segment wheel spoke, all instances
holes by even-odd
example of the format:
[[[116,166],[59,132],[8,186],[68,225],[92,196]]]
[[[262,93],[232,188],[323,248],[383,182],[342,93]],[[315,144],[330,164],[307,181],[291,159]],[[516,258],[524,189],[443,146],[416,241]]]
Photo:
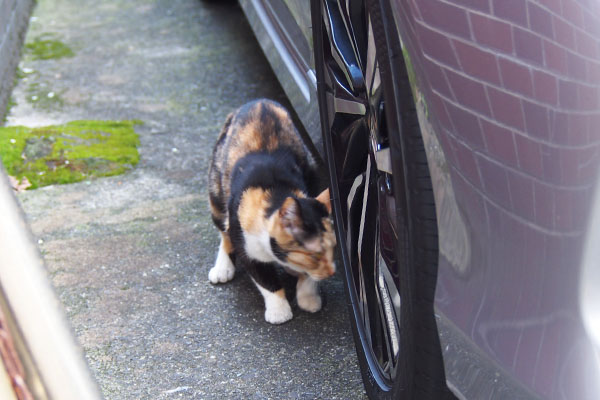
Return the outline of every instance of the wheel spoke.
[[[355,177],[346,200],[346,206],[349,211],[346,223],[347,233],[346,245],[352,254],[359,254],[355,250],[356,246],[353,240],[353,222],[352,220],[353,210],[356,210],[361,201],[360,195],[362,194],[361,188],[364,184],[364,175],[361,174]],[[360,268],[356,268],[353,272],[354,280],[359,299],[359,303],[361,310],[361,314],[363,317],[363,323],[367,322],[364,320],[366,313],[366,296],[364,292],[364,277],[362,276],[362,272]],[[358,262],[353,261],[352,265],[358,265]]]
[[[360,301],[363,321],[363,326],[367,327],[371,325],[369,307],[369,302],[368,300],[369,296],[367,290],[368,285],[366,281],[365,271],[363,271],[361,267],[358,271],[359,273],[360,297]],[[368,336],[368,339],[371,343],[373,340],[370,329],[367,329],[366,332]]]
[[[376,256],[377,252],[375,239],[377,236],[377,218],[376,211],[377,203],[376,182],[373,180],[375,171],[373,170],[371,157],[368,157],[366,162],[365,181],[363,186],[362,199],[360,218],[358,222],[358,232],[353,233],[357,239],[357,244],[358,260],[357,266],[361,272],[366,296],[365,319],[365,326],[368,333],[370,342],[378,359],[381,359],[381,347],[384,334],[381,323],[382,323],[377,296],[375,276],[376,266]]]
[[[394,362],[398,347],[397,321],[396,315],[392,309],[392,300],[386,287],[382,272],[382,265],[387,270],[378,250],[379,240],[378,200],[376,172],[369,156],[366,166],[364,184],[362,184],[362,198],[361,211],[358,223],[358,232],[351,231],[357,241],[356,248],[358,253],[357,266],[359,272],[361,299],[364,325],[376,357],[382,365],[384,371],[389,372],[394,366]]]
[[[368,24],[367,56],[365,62],[366,64],[364,68],[365,72],[365,78],[366,86],[368,94],[372,96],[376,92],[379,90],[381,82],[380,79],[379,69],[376,57],[375,58],[376,51],[373,32],[371,22],[369,19]]]
[[[340,179],[343,182],[353,180],[355,176],[364,172],[365,162],[368,156],[368,148],[365,146],[367,142],[367,132],[362,120],[357,120],[349,125],[346,131],[340,135],[340,161],[342,161]]]
[[[329,39],[331,56],[336,65],[344,76],[349,86],[348,88],[351,92],[356,93],[364,88],[364,79],[358,63],[354,49],[353,42],[346,27],[347,25],[338,6],[335,1],[327,0],[324,3],[325,26]]]
[[[366,113],[366,108],[364,103],[356,99],[345,99],[338,97],[334,97],[333,101],[334,103],[334,109],[336,113],[340,113],[360,116],[364,116]]]
[[[349,191],[349,194],[347,198],[347,209],[351,209],[353,205],[354,203],[355,205],[355,199],[358,191],[360,187],[363,183],[363,175],[358,175],[355,179]]]
[[[365,200],[368,196],[364,189],[368,186],[368,181],[364,180],[368,175],[362,173],[355,178],[351,187],[346,201],[348,210],[347,233],[347,248],[351,250],[353,257],[352,265],[355,266],[353,272],[355,289],[358,296],[358,301],[363,326],[370,327],[372,323],[371,318],[372,313],[371,309],[370,298],[372,298],[372,286],[368,272],[371,268],[363,268],[361,258],[362,250],[361,252],[362,242],[361,233],[364,228],[365,217],[364,212],[364,206]],[[365,331],[370,343],[373,340],[370,328]]]
[[[364,265],[362,256],[363,246],[363,242],[365,226],[365,218],[367,207],[367,203],[369,199],[370,176],[371,174],[371,163],[370,158],[367,158],[366,174],[366,181],[364,187],[361,216],[359,224],[358,241],[358,253],[359,263],[362,267]]]
[[[351,107],[346,106],[341,108],[334,106],[331,111],[346,113],[360,116],[364,116],[366,112],[366,100],[355,95],[349,88],[343,77],[340,77],[335,68],[328,68],[327,71],[329,80],[328,81],[328,85],[330,86],[330,90],[327,95],[332,97],[331,101],[340,102],[340,101],[345,102],[357,103],[358,104]]]
[[[374,155],[376,167],[378,171],[386,173],[392,175],[392,169],[390,155],[390,149],[386,147],[387,148],[383,148],[379,147],[378,146],[379,150],[374,150]],[[376,147],[374,144],[373,147]]]

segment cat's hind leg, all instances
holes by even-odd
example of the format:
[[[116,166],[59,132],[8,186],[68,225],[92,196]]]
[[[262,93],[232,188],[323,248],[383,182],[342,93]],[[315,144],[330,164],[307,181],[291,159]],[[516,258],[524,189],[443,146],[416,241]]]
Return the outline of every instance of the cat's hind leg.
[[[296,287],[296,297],[298,305],[301,309],[310,312],[316,312],[320,310],[322,306],[322,301],[318,291],[318,283],[307,275],[301,275],[298,279]]]
[[[233,249],[228,233],[221,232],[221,240],[215,264],[210,270],[208,276],[210,282],[214,284],[227,282],[234,278],[235,271],[235,267],[231,259],[231,256]]]
[[[270,264],[252,261],[246,268],[256,286],[263,297],[265,305],[265,320],[272,324],[281,324],[292,319],[293,315],[290,305],[286,297],[284,289],[279,280],[275,267]]]

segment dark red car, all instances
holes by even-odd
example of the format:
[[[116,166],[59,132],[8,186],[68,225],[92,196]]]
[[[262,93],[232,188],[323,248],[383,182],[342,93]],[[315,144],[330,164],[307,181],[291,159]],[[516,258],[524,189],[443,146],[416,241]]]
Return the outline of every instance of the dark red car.
[[[600,0],[393,0],[389,1],[277,0],[239,0],[258,39],[310,138],[328,166],[337,228],[357,351],[367,393],[373,398],[436,399],[455,396],[466,399],[600,399],[600,205],[598,178],[600,149]]]

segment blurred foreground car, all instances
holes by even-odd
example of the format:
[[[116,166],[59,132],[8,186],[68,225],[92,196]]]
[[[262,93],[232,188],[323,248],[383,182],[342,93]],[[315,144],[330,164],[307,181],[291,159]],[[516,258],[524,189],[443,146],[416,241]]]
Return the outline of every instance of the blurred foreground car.
[[[336,225],[358,357],[366,390],[371,398],[420,399],[462,398],[467,399],[600,399],[600,209],[598,177],[600,154],[600,0],[391,0],[387,1],[279,0],[239,0],[255,34],[314,145],[328,165]]]
[[[77,346],[61,305],[53,290],[37,249],[33,242],[21,210],[13,194],[4,169],[0,163],[0,400],[97,400],[102,397],[86,365],[81,349]]]

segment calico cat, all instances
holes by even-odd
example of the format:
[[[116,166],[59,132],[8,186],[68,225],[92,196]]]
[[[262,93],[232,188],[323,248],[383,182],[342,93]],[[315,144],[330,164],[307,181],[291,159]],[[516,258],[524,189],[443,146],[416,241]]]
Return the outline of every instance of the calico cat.
[[[316,171],[287,111],[276,102],[263,99],[245,104],[228,116],[213,150],[213,158],[209,171],[209,200],[213,222],[220,231],[221,240],[215,264],[208,273],[209,281],[214,284],[227,282],[234,277],[235,265],[245,268],[264,298],[266,321],[273,324],[283,323],[291,319],[293,315],[276,270],[280,266],[289,273],[297,276],[296,297],[298,305],[303,310],[315,312],[321,309],[321,300],[316,282],[335,274],[333,255],[336,242],[332,227],[330,198],[328,188],[313,199],[316,182]]]

